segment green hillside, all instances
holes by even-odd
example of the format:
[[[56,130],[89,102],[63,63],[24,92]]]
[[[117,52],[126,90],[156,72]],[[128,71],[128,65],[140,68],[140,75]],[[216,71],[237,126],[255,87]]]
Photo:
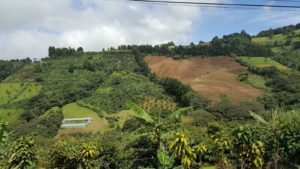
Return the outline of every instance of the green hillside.
[[[300,73],[292,66],[280,61],[281,55],[271,56],[269,47],[287,37],[279,34],[273,35],[276,40],[272,42],[264,37],[253,38],[243,31],[225,36],[221,39],[215,37],[211,45],[203,46],[203,44],[188,47],[176,46],[173,51],[164,45],[154,46],[144,45],[122,46],[99,52],[83,52],[83,49],[49,47],[49,56],[40,61],[23,64],[18,69],[2,71],[0,87],[0,168],[108,168],[156,168],[161,169],[182,168],[186,169],[207,168],[263,168],[275,164],[280,168],[296,168],[299,164],[300,146]],[[224,94],[220,94],[219,99],[212,101],[196,92],[189,86],[176,79],[159,77],[152,73],[144,60],[145,56],[154,52],[174,58],[173,52],[182,54],[186,61],[192,61],[188,57],[196,56],[198,52],[208,53],[213,59],[221,54],[228,55],[229,63],[236,59],[237,69],[224,69],[236,74],[230,80],[241,82],[263,90],[263,94],[253,100],[246,101],[232,100]],[[60,128],[64,118],[82,118],[91,117],[93,121],[86,126],[75,128]],[[216,75],[221,74],[217,67],[212,67]],[[214,74],[206,71],[203,76]],[[223,83],[221,78],[214,83]],[[299,50],[293,46],[292,52]],[[244,92],[251,92],[246,87]],[[226,64],[226,62],[219,62],[216,64]],[[204,60],[199,57],[198,63]],[[233,88],[232,92],[239,91]],[[14,167],[19,164],[23,167]]]
[[[0,112],[1,119],[12,123],[17,121],[22,113],[24,112],[24,106],[22,106],[21,102],[25,102],[37,95],[38,95],[41,89],[41,85],[38,83],[22,83],[24,82],[16,83],[10,83],[2,82],[4,83],[0,83]]]
[[[243,63],[249,66],[260,68],[269,67],[273,66],[280,70],[287,71],[285,70],[289,70],[289,68],[277,62],[270,58],[262,57],[249,57],[243,56],[245,57],[238,57],[239,60]]]
[[[269,36],[261,36],[253,38],[252,40],[254,43],[271,47],[272,51],[274,54],[274,59],[279,62],[287,66],[295,69],[300,70],[300,29],[292,29],[292,30],[277,34],[273,34],[272,31],[269,34]]]

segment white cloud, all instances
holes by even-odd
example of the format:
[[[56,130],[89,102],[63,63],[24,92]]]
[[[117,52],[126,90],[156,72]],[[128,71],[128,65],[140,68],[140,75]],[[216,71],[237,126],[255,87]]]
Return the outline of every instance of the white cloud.
[[[227,28],[237,26],[244,28],[241,19],[244,16],[234,12],[228,13],[231,9],[209,8],[203,8],[186,6],[170,5],[152,5],[144,3],[130,2],[123,0],[20,0],[0,0],[0,59],[6,59],[30,57],[35,57],[39,58],[47,56],[47,51],[49,46],[66,47],[70,46],[75,47],[81,46],[86,50],[98,50],[122,44],[154,44],[172,41],[182,44],[186,44],[195,39],[195,32],[200,31],[202,35],[210,31],[206,28],[208,24],[216,25],[222,34]],[[269,24],[278,26],[300,22],[299,17],[299,13],[287,12],[276,12],[263,9],[261,13],[253,13],[249,12],[248,18],[253,15],[253,20],[248,20],[243,22],[256,24]],[[180,0],[183,1],[208,2],[217,2],[220,0]],[[214,19],[202,23],[204,17]],[[231,2],[231,0],[221,1],[224,2]],[[220,24],[229,24],[224,26]]]
[[[82,1],[76,0],[79,3],[75,3],[75,0],[54,0],[49,1],[43,0],[0,0],[0,59],[5,59],[29,57],[43,57],[47,56],[47,50],[50,45],[59,46],[74,47],[83,46],[85,50],[100,50],[112,46],[116,46],[122,44],[153,44],[171,41],[171,40],[180,43],[188,43],[191,39],[191,32],[195,23],[201,21],[201,12],[200,8],[191,8],[186,6],[164,5],[153,5],[130,2],[125,2],[110,0],[86,0]]]

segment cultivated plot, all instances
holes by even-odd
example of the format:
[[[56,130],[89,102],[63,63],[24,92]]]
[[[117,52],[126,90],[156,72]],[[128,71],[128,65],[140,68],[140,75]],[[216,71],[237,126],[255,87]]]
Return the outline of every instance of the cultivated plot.
[[[145,59],[152,71],[158,75],[158,76],[175,78],[183,82],[183,83],[191,85],[191,87],[201,95],[205,96],[215,101],[219,100],[220,95],[227,95],[231,99],[235,101],[248,100],[253,100],[264,92],[251,86],[240,82],[235,79],[241,73],[247,72],[247,68],[241,65],[232,58],[223,56],[221,57],[194,57],[189,59],[175,60],[169,57],[155,56],[147,56]]]

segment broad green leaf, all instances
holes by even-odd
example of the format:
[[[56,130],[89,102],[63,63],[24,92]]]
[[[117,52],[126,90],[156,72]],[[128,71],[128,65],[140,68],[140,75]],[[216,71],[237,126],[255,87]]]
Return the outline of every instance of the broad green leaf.
[[[173,163],[174,163],[174,159],[166,154],[164,151],[160,150],[158,150],[157,153],[157,158],[158,158],[161,165],[162,165],[166,168],[172,167]]]
[[[134,115],[132,115],[143,120],[149,123],[155,123],[155,122],[149,114],[147,113],[140,107],[134,103],[130,102],[126,102],[126,106],[130,109],[134,111]]]
[[[268,124],[268,122],[262,117],[251,111],[250,110],[250,114],[255,120],[264,124]]]
[[[171,114],[167,117],[167,121],[172,122],[178,120],[181,116],[181,115],[185,113],[190,112],[192,111],[192,107],[184,107],[186,108],[182,108],[177,110]]]

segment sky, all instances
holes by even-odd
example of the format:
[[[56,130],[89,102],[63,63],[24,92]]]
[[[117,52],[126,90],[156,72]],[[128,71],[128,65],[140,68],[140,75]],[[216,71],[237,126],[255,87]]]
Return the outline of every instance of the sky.
[[[126,0],[25,0],[0,0],[0,60],[27,58],[25,57],[38,58],[48,57],[48,46],[63,47],[71,47],[75,48],[82,46],[85,51],[99,51],[103,48],[114,47],[123,44],[158,44],[171,41],[183,45],[191,43],[189,42],[209,41],[215,36],[219,36],[243,30],[253,35],[262,30],[300,23],[300,9],[290,11],[279,9],[262,8],[253,10],[245,9],[221,8],[213,8],[190,6],[168,5],[163,5],[135,2],[130,2]],[[181,0],[182,1],[236,3],[253,3],[279,5],[300,5],[300,2],[289,2],[262,0]]]

